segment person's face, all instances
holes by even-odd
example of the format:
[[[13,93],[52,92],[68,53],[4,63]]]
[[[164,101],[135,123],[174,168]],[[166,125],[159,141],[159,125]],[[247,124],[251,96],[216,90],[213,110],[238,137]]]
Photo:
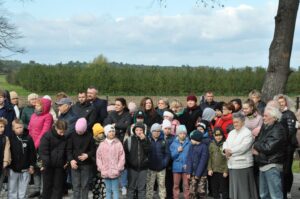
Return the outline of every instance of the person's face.
[[[182,107],[178,106],[173,106],[175,107],[171,107],[171,110],[175,113],[177,113],[181,111]]]
[[[0,97],[0,105],[3,105],[5,100],[5,97],[1,96]]]
[[[205,132],[203,128],[204,127],[198,126],[197,125],[197,130],[201,132],[202,133],[204,133]]]
[[[238,118],[234,118],[233,121],[233,123],[234,129],[239,130],[243,127],[244,123],[245,122],[243,122],[239,119]]]
[[[214,97],[213,93],[206,93],[205,98],[206,101],[208,102],[212,102],[214,98]]]
[[[109,131],[107,138],[111,140],[115,138],[115,131]]]
[[[118,112],[122,112],[124,109],[125,108],[120,101],[115,101],[115,111]]]
[[[63,114],[67,112],[69,109],[69,105],[65,104],[61,104],[63,105],[59,105],[58,108],[59,112]]]
[[[235,101],[232,102],[232,103],[235,109],[235,110],[239,110],[241,108],[239,104]]]
[[[223,138],[223,136],[221,135],[214,135],[215,140],[218,142],[220,142]]]
[[[182,132],[181,131],[178,135],[179,140],[183,141],[184,140],[186,139],[186,133]]]
[[[82,104],[86,102],[87,98],[87,97],[85,93],[79,93],[78,96],[78,100],[80,104]]]
[[[37,101],[37,99],[35,97],[34,99],[30,99],[29,102],[29,103],[31,106],[35,106]]]
[[[265,125],[272,125],[275,121],[275,120],[269,113],[265,111],[263,115],[263,121]]]
[[[139,123],[143,123],[144,122],[144,118],[140,117],[138,117],[137,119],[136,117],[136,122]]]
[[[154,139],[158,139],[160,135],[160,131],[153,131],[152,134],[152,138]]]
[[[13,124],[13,131],[14,131],[16,135],[20,135],[23,134],[23,128],[24,128],[22,124]]]
[[[171,128],[165,128],[163,129],[164,135],[170,135],[171,133]]]
[[[287,105],[286,100],[282,98],[280,98],[279,100],[278,98],[279,107],[280,105],[280,110],[283,111]]]
[[[195,140],[191,140],[192,145],[197,145],[201,143]]]
[[[97,95],[97,93],[96,89],[87,89],[87,98],[88,100],[92,100],[96,99]]]
[[[3,134],[5,129],[5,125],[1,123],[0,124],[0,134],[2,135]]]
[[[196,102],[192,100],[188,100],[190,101],[187,101],[187,107],[191,108],[195,106],[196,104]]]
[[[137,137],[138,135],[138,137],[142,135],[143,133],[144,135],[144,132],[142,128],[137,128],[139,127],[135,128],[135,133]]]
[[[13,105],[18,105],[18,98],[16,97],[17,98],[13,98],[12,97],[11,102]]]
[[[172,122],[173,118],[169,116],[163,116],[163,118]]]
[[[40,103],[36,103],[35,108],[36,111],[42,112],[42,104]]]
[[[166,103],[162,100],[159,100],[158,103],[158,107],[159,109],[163,109],[167,108],[167,107]]]
[[[251,98],[256,105],[259,101],[260,99],[258,96],[254,95],[252,95]]]
[[[145,110],[151,110],[152,108],[152,104],[150,99],[147,99],[145,103]]]
[[[224,117],[225,116],[233,112],[230,110],[225,106],[223,106],[222,110],[223,112]]]
[[[61,129],[59,129],[55,128],[58,135],[60,136],[64,136],[65,130]]]
[[[243,103],[243,113],[246,115],[248,115],[252,113],[253,109],[253,107],[250,107],[249,104],[245,103],[244,105]]]

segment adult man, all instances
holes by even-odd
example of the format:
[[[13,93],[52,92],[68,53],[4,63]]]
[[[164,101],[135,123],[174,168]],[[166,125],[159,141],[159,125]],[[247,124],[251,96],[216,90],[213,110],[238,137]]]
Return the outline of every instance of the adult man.
[[[91,86],[87,90],[87,100],[94,106],[96,113],[97,117],[96,118],[96,122],[103,124],[104,119],[107,117],[107,100],[100,99],[97,97],[98,91],[96,88]]]
[[[19,99],[18,95],[15,91],[11,91],[10,94],[11,104],[13,105],[17,120],[18,119],[20,118],[21,110],[19,107]]]
[[[87,121],[87,129],[92,132],[92,126],[96,123],[97,115],[94,106],[92,106],[92,104],[87,101],[87,96],[85,92],[83,91],[78,93],[78,101],[72,107],[74,113],[80,118],[84,117]]]
[[[214,109],[215,109],[215,108],[217,104],[216,100],[215,102],[214,99],[214,95],[212,91],[207,91],[205,95],[205,99],[204,100],[200,105],[200,106],[202,110],[202,111],[206,108],[208,107]]]

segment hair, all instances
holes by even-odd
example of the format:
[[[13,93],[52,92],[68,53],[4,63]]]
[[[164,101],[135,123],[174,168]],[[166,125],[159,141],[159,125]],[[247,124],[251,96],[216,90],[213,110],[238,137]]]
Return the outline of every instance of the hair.
[[[59,100],[63,98],[67,98],[68,97],[66,93],[64,92],[60,92],[56,94],[56,99]]]
[[[168,109],[170,106],[168,98],[164,97],[162,97],[158,100],[158,102],[161,101],[163,101],[166,105]]]
[[[12,123],[12,127],[13,126],[17,124],[23,125],[23,124],[22,120],[18,119],[14,119]]]
[[[145,97],[141,100],[140,104],[140,108],[145,112],[146,112],[145,105],[146,105],[146,101],[149,100],[151,101],[152,106],[150,112],[150,116],[153,117],[154,117],[154,116],[156,112],[154,108],[154,104],[153,101],[150,97]]]
[[[88,87],[88,89],[92,89],[96,91],[96,94],[98,94],[98,90],[94,85],[93,87],[92,85]]]
[[[280,99],[284,99],[286,102],[288,109],[294,112],[295,110],[295,104],[293,100],[291,98],[286,95],[282,94],[279,94],[275,96],[274,97],[273,99],[277,101]]]
[[[235,109],[234,105],[231,103],[224,103],[222,107],[226,107],[227,109],[232,111],[232,113]]]
[[[5,91],[5,90],[0,89],[0,96],[4,97],[5,98],[7,94]]]
[[[257,112],[257,108],[253,100],[252,99],[248,99],[242,104],[248,104],[250,108],[251,106],[252,110],[252,114],[256,112]]]
[[[124,106],[124,111],[129,111],[127,104],[126,99],[122,97],[118,98],[116,98],[115,101],[117,101],[121,102],[122,106]]]
[[[245,118],[246,118],[244,114],[240,112],[235,112],[237,113],[233,113],[232,118],[234,119],[238,119],[242,121],[243,122],[245,122]]]
[[[54,125],[54,127],[60,130],[67,130],[68,126],[66,121],[62,120],[57,120]]]
[[[86,95],[87,94],[86,91],[82,90],[80,90],[79,89],[78,94],[85,94]]]
[[[261,92],[257,91],[259,90],[253,89],[255,90],[250,91],[249,95],[248,95],[250,99],[253,95],[259,98],[261,98]]]
[[[267,113],[272,117],[278,121],[281,119],[282,114],[279,109],[274,107],[269,106],[265,108],[264,113]]]
[[[0,124],[3,124],[5,127],[8,123],[7,120],[5,118],[1,117],[0,120]]]
[[[39,97],[38,94],[34,93],[30,93],[32,94],[29,94],[27,98],[28,102],[33,99],[37,99]]]
[[[211,91],[207,91],[206,90],[205,95],[209,94],[213,94],[213,92]]]
[[[181,102],[177,100],[173,100],[170,104],[170,108],[172,109],[174,107],[181,107],[182,109],[183,106]]]

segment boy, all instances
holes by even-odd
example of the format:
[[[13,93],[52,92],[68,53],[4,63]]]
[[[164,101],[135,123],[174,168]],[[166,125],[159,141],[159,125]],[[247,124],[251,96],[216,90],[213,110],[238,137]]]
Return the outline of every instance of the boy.
[[[9,102],[7,99],[7,94],[4,90],[0,89],[0,118],[4,118],[6,119],[6,123],[4,133],[6,136],[10,136],[12,133],[12,122],[15,118],[16,117],[15,112],[13,106]]]
[[[12,160],[10,166],[8,182],[8,198],[12,198],[25,199],[26,195],[27,188],[30,180],[30,175],[34,173],[34,167],[36,163],[36,151],[34,146],[34,142],[29,134],[24,132],[24,126],[21,120],[15,119],[12,123],[13,133],[10,137],[11,148],[11,156]]]

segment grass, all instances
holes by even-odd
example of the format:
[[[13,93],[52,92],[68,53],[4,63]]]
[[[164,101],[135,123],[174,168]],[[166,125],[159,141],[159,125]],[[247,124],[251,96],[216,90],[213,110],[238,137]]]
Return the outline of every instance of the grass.
[[[300,173],[300,160],[294,160],[293,163],[292,169],[293,173]]]
[[[26,96],[31,93],[30,92],[25,89],[23,87],[10,84],[6,81],[6,75],[1,74],[0,77],[0,88],[10,91],[15,91],[19,94],[18,95],[22,96]]]

